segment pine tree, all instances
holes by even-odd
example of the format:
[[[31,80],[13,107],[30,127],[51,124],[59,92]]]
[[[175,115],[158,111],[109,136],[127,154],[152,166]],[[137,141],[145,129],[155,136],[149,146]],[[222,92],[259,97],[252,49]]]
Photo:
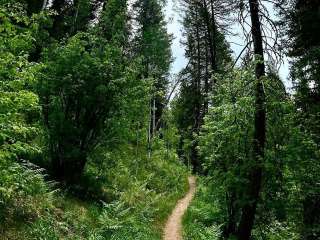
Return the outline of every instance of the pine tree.
[[[143,69],[141,74],[143,78],[150,79],[153,81],[150,95],[150,106],[149,141],[150,142],[155,134],[159,129],[161,125],[161,119],[166,102],[166,98],[170,65],[172,61],[171,48],[171,37],[167,32],[165,19],[163,13],[163,1],[157,0],[137,0],[134,5],[134,9],[136,10],[136,17],[135,22],[138,29],[134,41],[135,43],[136,55],[142,58]]]
[[[205,0],[201,1],[189,0],[184,0],[182,3],[185,13],[184,20],[183,20],[185,40],[184,44],[186,49],[185,55],[189,61],[187,67],[181,72],[182,80],[176,115],[181,136],[180,145],[180,155],[187,161],[191,160],[194,170],[198,171],[201,169],[197,149],[197,142],[195,136],[199,134],[200,128],[203,123],[203,119],[208,110],[208,106],[210,105],[209,96],[214,89],[215,84],[213,75],[217,73],[222,73],[228,66],[231,62],[231,57],[229,47],[225,40],[222,21],[219,22],[216,16],[222,13],[228,14],[228,9],[219,1],[211,1]]]
[[[302,126],[302,131],[308,133],[319,148],[320,146],[320,66],[320,39],[319,35],[320,27],[319,23],[320,19],[320,2],[317,0],[309,0],[305,1],[299,0],[289,0],[282,3],[283,8],[279,8],[283,18],[282,23],[286,31],[285,33],[289,41],[285,42],[289,55],[292,59],[291,76],[295,90],[295,101],[299,117],[296,124]],[[314,175],[309,174],[301,176],[304,195],[303,202],[303,224],[302,233],[303,239],[310,240],[318,239],[320,235],[319,224],[320,226],[320,209],[319,205],[320,199],[320,190],[317,184],[319,180],[318,174]],[[304,166],[307,168],[318,169],[320,164],[316,161],[308,163],[312,166]]]

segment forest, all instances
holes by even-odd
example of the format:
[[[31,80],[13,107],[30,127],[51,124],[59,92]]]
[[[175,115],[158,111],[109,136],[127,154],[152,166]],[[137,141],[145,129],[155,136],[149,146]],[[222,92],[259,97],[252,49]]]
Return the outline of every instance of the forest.
[[[0,240],[162,240],[320,240],[320,0],[0,0]],[[174,5],[181,27],[180,47],[187,63],[177,73],[173,73],[174,63],[182,60],[174,54],[175,34],[169,32],[168,6]]]

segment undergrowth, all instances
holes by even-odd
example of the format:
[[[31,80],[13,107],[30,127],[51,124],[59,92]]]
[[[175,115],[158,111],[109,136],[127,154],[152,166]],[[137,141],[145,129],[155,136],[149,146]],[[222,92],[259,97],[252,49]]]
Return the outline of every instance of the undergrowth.
[[[10,176],[12,188],[1,185],[2,183],[11,184],[8,179],[0,183],[0,196],[1,212],[0,239],[21,240],[42,239],[46,240],[65,239],[85,239],[94,240],[99,239],[154,240],[161,239],[162,228],[165,220],[174,206],[176,201],[183,195],[187,188],[187,171],[173,152],[164,150],[155,150],[150,158],[140,150],[128,145],[111,152],[102,151],[92,155],[81,184],[67,189],[53,184],[44,180],[43,172],[38,169],[31,169],[17,164],[5,166],[5,161],[1,161],[1,176]],[[100,158],[105,158],[97,164]]]
[[[184,240],[209,240],[207,239],[215,240],[226,239],[223,234],[223,230],[226,223],[226,211],[218,201],[219,197],[219,188],[217,184],[215,184],[214,180],[206,177],[198,177],[197,184],[197,191],[195,197],[183,218]],[[252,240],[261,240],[265,239],[272,240],[284,240],[282,239],[299,240],[299,235],[295,232],[291,223],[280,222],[278,221],[273,221],[273,224],[268,226],[267,230],[263,230],[263,222],[257,221],[256,226],[253,230]],[[231,235],[227,240],[236,240]]]
[[[218,240],[220,235],[220,229],[218,223],[221,216],[220,211],[217,204],[215,204],[216,200],[212,186],[210,182],[205,180],[205,178],[198,177],[197,184],[197,190],[195,196],[183,218],[184,238],[186,240],[205,240],[209,239],[214,240]]]

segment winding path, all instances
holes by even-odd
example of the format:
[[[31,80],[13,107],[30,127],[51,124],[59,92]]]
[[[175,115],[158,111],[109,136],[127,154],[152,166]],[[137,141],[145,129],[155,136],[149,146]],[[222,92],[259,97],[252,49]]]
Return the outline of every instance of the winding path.
[[[182,218],[190,203],[194,196],[196,189],[196,181],[195,177],[191,176],[188,178],[189,184],[189,191],[185,196],[185,197],[179,200],[175,208],[170,216],[167,221],[164,231],[164,240],[182,240]]]

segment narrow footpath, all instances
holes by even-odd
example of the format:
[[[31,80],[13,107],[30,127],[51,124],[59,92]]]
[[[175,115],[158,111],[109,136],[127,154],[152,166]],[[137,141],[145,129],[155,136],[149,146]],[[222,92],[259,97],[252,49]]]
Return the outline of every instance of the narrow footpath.
[[[189,184],[189,190],[185,197],[179,200],[175,208],[170,216],[167,221],[164,231],[164,240],[183,240],[182,233],[182,218],[193,198],[196,190],[196,181],[195,177],[191,176],[188,178]]]

